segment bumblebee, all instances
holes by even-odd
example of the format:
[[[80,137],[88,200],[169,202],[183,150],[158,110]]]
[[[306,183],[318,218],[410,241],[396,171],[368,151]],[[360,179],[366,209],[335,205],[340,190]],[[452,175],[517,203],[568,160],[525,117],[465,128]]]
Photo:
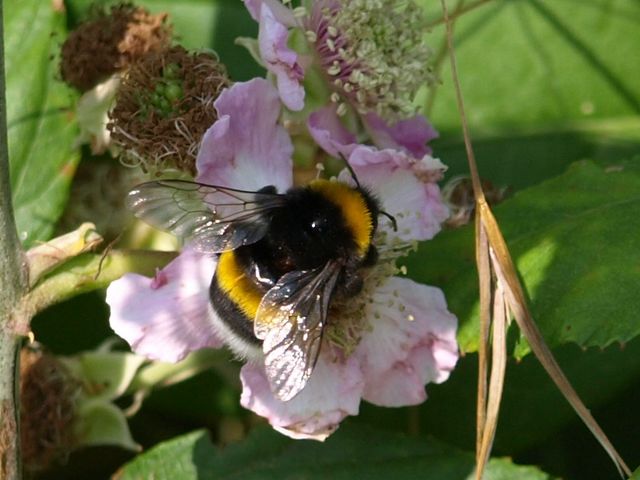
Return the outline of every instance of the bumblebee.
[[[280,400],[289,401],[305,387],[317,361],[332,302],[351,298],[362,290],[362,270],[376,263],[377,253],[373,240],[381,211],[377,200],[358,184],[354,187],[342,182],[318,179],[303,187],[295,187],[279,194],[272,185],[257,191],[247,191],[180,180],[163,180],[144,183],[131,190],[127,199],[128,206],[137,217],[156,227],[173,233],[199,251],[218,255],[218,264],[210,286],[210,301],[217,330],[234,352],[245,357],[263,358],[267,377],[272,391]]]

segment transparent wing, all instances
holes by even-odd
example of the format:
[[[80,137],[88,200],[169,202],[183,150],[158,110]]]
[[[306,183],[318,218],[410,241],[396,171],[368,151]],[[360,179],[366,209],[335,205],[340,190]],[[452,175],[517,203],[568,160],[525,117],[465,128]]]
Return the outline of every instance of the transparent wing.
[[[263,350],[265,357],[265,368],[272,392],[282,401],[288,401],[300,392],[305,386],[315,366],[319,353],[330,301],[341,267],[338,262],[328,262],[324,267],[309,271],[295,271],[285,274],[264,296],[257,311],[254,328],[256,337],[263,340]]]
[[[251,192],[181,180],[160,180],[140,184],[128,193],[127,205],[134,215],[155,227],[172,233],[190,242],[197,250],[208,253],[220,252],[256,242],[264,236],[268,228],[269,219],[265,213],[284,204],[284,195],[273,193]]]

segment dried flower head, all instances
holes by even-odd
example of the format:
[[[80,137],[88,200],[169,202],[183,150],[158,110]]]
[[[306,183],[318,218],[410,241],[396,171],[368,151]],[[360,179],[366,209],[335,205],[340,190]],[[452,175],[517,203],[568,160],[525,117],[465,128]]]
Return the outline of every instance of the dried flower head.
[[[472,183],[470,176],[455,176],[448,181],[443,188],[442,192],[443,198],[449,208],[451,213],[445,224],[448,228],[458,228],[467,224],[473,219],[475,212],[475,201]],[[499,204],[510,194],[509,187],[498,187],[488,180],[481,179],[482,186],[487,202],[492,206]]]
[[[38,351],[24,349],[21,353],[21,449],[26,470],[37,471],[45,469],[56,461],[66,456],[72,449],[75,442],[73,425],[75,420],[76,400],[81,386],[70,374],[66,367],[52,355]]]
[[[426,82],[432,81],[433,77],[428,63],[431,53],[423,38],[425,30],[423,10],[411,0],[319,0],[314,2],[309,16],[306,20],[307,36],[313,43],[320,63],[334,91],[331,99],[340,105],[350,104],[363,114],[373,112],[387,119],[405,118],[415,112],[412,101],[417,89]]]
[[[195,170],[195,161],[201,138],[205,131],[213,124],[217,117],[213,103],[220,93],[229,83],[225,68],[213,53],[189,53],[179,45],[164,51],[151,53],[132,65],[125,76],[116,96],[116,105],[110,113],[109,129],[112,141],[122,149],[121,161],[130,166],[139,166],[146,172],[156,173],[172,168],[193,174]]]
[[[169,47],[171,40],[171,28],[167,23],[167,13],[152,15],[145,9],[128,4],[120,4],[112,7],[108,13],[102,10],[98,11],[95,18],[82,24],[69,35],[62,47],[60,68],[62,77],[65,82],[83,92],[90,89],[116,72],[123,70],[133,62],[150,52],[163,50]]]

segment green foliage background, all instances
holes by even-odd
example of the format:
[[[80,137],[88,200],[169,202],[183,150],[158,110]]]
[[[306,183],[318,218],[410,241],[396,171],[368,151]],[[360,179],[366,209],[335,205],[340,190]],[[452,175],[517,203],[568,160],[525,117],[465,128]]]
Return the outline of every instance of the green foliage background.
[[[461,16],[456,25],[460,77],[481,174],[496,185],[510,187],[511,197],[495,210],[529,294],[533,312],[565,371],[632,468],[640,463],[640,236],[640,61],[640,4],[634,0],[491,0]],[[124,470],[123,478],[197,478],[315,478],[332,471],[336,478],[411,478],[463,479],[471,473],[474,442],[477,327],[477,290],[471,227],[441,233],[434,241],[424,244],[407,262],[411,277],[444,288],[451,309],[460,319],[460,345],[464,355],[448,383],[428,387],[429,400],[418,408],[386,410],[363,404],[361,415],[349,419],[326,444],[292,441],[255,424],[259,422],[239,407],[238,365],[231,362],[178,384],[155,392],[131,421],[134,437],[146,447],[204,426],[212,433],[213,444],[201,431],[173,440],[132,461]],[[11,174],[19,234],[26,247],[51,237],[64,208],[78,161],[93,161],[73,143],[77,132],[73,108],[78,96],[59,81],[54,57],[67,32],[88,10],[88,0],[69,0],[58,10],[43,0],[4,0],[6,61]],[[550,478],[541,470],[566,478],[616,478],[615,469],[548,380],[514,327],[510,332],[510,344],[517,359],[510,361],[495,454],[540,467],[516,467],[508,460],[494,460],[488,478]],[[234,80],[241,81],[262,73],[244,50],[233,43],[236,36],[255,36],[258,29],[239,0],[147,0],[141,3],[154,12],[169,11],[176,31],[187,48],[215,48]],[[94,347],[108,335],[108,309],[96,292],[51,308],[33,321],[37,338],[55,353],[72,353]],[[423,91],[418,100],[442,136],[433,144],[435,153],[450,167],[448,178],[466,172],[466,162],[444,46],[439,1],[420,0],[435,25],[428,38],[435,51],[442,83],[434,92]],[[98,478],[108,476],[133,455],[117,449],[96,447],[72,454],[69,464],[46,474],[42,478]],[[252,429],[249,437],[221,450],[222,444],[235,437],[229,431]],[[474,2],[450,2],[451,9]]]

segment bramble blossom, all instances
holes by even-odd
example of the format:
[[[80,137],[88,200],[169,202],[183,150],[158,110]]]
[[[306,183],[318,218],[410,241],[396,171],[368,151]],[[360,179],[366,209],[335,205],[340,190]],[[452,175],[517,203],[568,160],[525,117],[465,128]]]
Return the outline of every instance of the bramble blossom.
[[[448,311],[442,291],[396,275],[395,259],[415,242],[432,238],[447,215],[435,183],[444,168],[438,160],[427,155],[416,159],[409,148],[389,144],[380,148],[358,144],[345,130],[342,137],[334,135],[337,130],[322,133],[321,146],[335,149],[347,158],[362,185],[374,192],[384,211],[398,219],[397,232],[382,216],[374,242],[381,258],[365,279],[363,290],[331,316],[316,368],[304,389],[288,402],[279,401],[270,390],[263,366],[259,360],[246,363],[241,369],[242,405],[267,419],[274,428],[290,437],[323,440],[334,431],[347,415],[357,415],[361,399],[382,406],[416,405],[426,399],[425,384],[445,382],[458,359],[456,337],[457,319]],[[112,283],[107,292],[107,301],[111,308],[111,326],[136,352],[156,359],[177,361],[193,350],[221,345],[209,304],[209,284],[216,268],[217,257],[196,252],[187,247],[177,258],[152,278],[129,274]],[[264,79],[254,79],[225,89],[215,102],[217,120],[204,135],[196,162],[197,181],[253,191],[272,184],[282,193],[292,186],[292,142],[279,121],[282,93]],[[338,177],[343,181],[353,181],[345,171]]]

